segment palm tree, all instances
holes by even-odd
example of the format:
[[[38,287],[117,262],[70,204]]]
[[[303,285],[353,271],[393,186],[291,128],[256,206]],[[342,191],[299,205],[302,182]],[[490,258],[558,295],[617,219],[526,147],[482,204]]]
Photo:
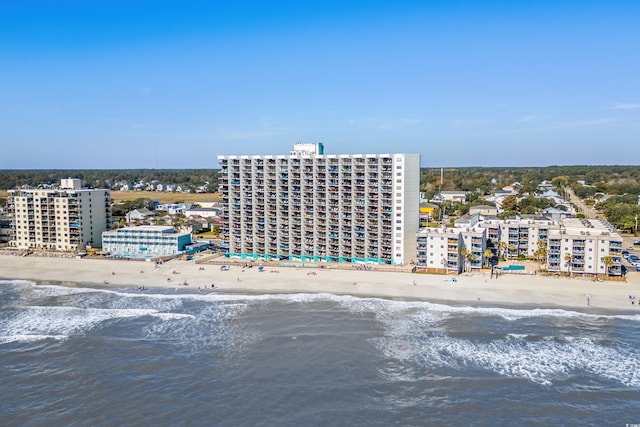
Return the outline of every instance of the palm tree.
[[[499,255],[500,255],[504,258],[506,258],[505,253],[506,250],[508,245],[507,244],[506,242],[502,241],[500,241],[498,246],[499,250]]]
[[[611,266],[614,264],[613,257],[609,256],[606,256],[602,258],[602,262],[603,262],[606,268],[606,275],[609,275]]]
[[[463,265],[463,272],[466,271],[466,261],[470,253],[467,248],[463,247],[460,251],[460,255],[462,259]]]
[[[485,266],[488,267],[489,265],[490,258],[493,257],[493,251],[490,249],[486,249],[483,254],[485,262]]]
[[[509,244],[508,246],[509,254],[509,258],[512,258],[514,253],[516,249],[516,246],[513,244]]]
[[[570,276],[571,274],[571,268],[572,264],[571,263],[572,259],[572,255],[568,253],[568,254],[565,255],[565,258],[564,258],[568,265],[568,270]]]
[[[466,258],[468,261],[468,271],[471,271],[473,262],[476,258],[476,257],[472,252],[468,251]]]
[[[448,267],[447,258],[442,258],[442,265],[445,271],[445,275],[447,273]]]

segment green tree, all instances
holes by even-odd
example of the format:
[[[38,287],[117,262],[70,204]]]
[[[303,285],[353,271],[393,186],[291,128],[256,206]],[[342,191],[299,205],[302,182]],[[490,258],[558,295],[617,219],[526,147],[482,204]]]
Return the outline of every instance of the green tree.
[[[518,201],[516,196],[514,195],[510,195],[506,197],[503,199],[501,207],[504,211],[519,211]]]
[[[605,266],[607,275],[610,275],[610,269],[613,265],[614,261],[613,262],[613,257],[609,256],[604,256],[603,258],[602,256],[602,261]]]
[[[572,275],[572,255],[568,253],[568,254],[565,255],[565,261],[568,265],[568,269],[569,275]]]
[[[488,268],[490,259],[493,257],[493,251],[490,249],[486,249],[483,253],[485,264],[486,268],[487,266]]]

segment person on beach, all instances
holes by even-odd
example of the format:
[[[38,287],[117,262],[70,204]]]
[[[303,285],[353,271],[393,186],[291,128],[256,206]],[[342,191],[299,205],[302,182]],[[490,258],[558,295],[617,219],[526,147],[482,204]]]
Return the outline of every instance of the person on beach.
[[[586,301],[588,306],[590,305],[590,301],[591,297],[588,293],[586,296]]]

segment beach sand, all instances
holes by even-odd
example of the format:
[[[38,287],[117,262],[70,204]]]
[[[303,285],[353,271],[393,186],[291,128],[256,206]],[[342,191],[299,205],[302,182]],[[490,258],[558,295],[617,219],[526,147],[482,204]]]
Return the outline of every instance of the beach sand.
[[[640,312],[640,306],[631,304],[629,295],[640,296],[640,278],[637,273],[630,273],[626,282],[595,281],[591,278],[565,278],[537,275],[503,274],[498,278],[491,278],[489,273],[480,272],[451,276],[402,272],[385,272],[350,269],[276,267],[265,266],[262,272],[256,267],[231,266],[228,271],[222,271],[219,265],[176,260],[169,261],[156,267],[153,262],[98,259],[55,258],[32,256],[27,257],[0,255],[0,279],[20,279],[71,286],[77,285],[146,288],[166,287],[192,291],[240,293],[324,293],[405,300],[419,300],[479,306],[513,306],[549,308],[569,308],[592,312]]]

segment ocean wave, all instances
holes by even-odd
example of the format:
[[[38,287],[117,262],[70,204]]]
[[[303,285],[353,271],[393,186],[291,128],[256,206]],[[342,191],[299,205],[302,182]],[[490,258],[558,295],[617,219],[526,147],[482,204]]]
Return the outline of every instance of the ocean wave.
[[[435,365],[452,367],[471,366],[492,371],[505,376],[527,379],[536,383],[547,385],[576,373],[585,372],[609,379],[630,387],[640,387],[640,355],[634,350],[623,348],[606,347],[588,338],[578,338],[571,340],[560,340],[556,338],[547,338],[537,341],[529,341],[519,337],[508,337],[488,342],[478,342],[441,335],[432,337],[424,342],[416,352],[415,359],[425,366]]]
[[[634,321],[640,321],[640,314],[600,314],[581,312],[566,309],[546,308],[513,308],[452,305],[422,301],[401,301],[370,297],[362,297],[347,295],[338,295],[326,293],[259,294],[213,293],[202,293],[189,289],[173,288],[153,288],[141,293],[134,289],[107,289],[76,287],[69,287],[54,285],[37,285],[31,281],[4,281],[4,282],[29,286],[37,290],[40,294],[48,296],[56,296],[95,293],[119,296],[123,298],[174,301],[189,301],[241,302],[264,301],[278,301],[298,303],[329,302],[334,302],[354,312],[367,312],[384,313],[415,309],[429,310],[434,313],[441,313],[435,318],[443,318],[452,314],[467,314],[491,317],[498,317],[508,321],[542,317],[563,318],[581,317],[595,319],[620,319]]]
[[[14,307],[5,313],[0,321],[0,328],[3,334],[0,342],[23,341],[32,341],[50,338],[61,339],[82,335],[99,325],[107,321],[128,318],[148,316],[156,317],[162,320],[170,320],[194,318],[190,315],[177,313],[164,313],[151,309],[104,309],[72,307],[27,306],[23,307]]]
[[[23,343],[39,341],[50,339],[58,341],[63,341],[69,337],[62,335],[32,335],[11,335],[7,336],[3,335],[0,336],[0,345],[15,342],[19,342]]]

